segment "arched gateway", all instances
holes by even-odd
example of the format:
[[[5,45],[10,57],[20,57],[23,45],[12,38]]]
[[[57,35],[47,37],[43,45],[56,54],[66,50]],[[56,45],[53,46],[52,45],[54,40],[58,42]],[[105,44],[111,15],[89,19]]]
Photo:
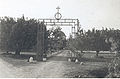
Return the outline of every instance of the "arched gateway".
[[[43,55],[45,52],[45,46],[44,31],[43,30],[47,29],[43,26],[72,26],[72,33],[73,39],[75,37],[75,33],[77,33],[79,31],[80,27],[79,28],[80,24],[79,26],[79,20],[77,19],[68,19],[64,18],[66,19],[62,18],[62,17],[61,13],[59,11],[60,7],[55,8],[57,9],[57,13],[55,13],[54,17],[56,18],[52,19],[49,19],[51,18],[45,19],[39,19],[40,22],[44,24],[41,25],[43,25],[41,29],[38,27],[37,38],[37,56],[36,54],[37,60],[42,60],[43,56]],[[41,39],[42,38],[44,39]]]

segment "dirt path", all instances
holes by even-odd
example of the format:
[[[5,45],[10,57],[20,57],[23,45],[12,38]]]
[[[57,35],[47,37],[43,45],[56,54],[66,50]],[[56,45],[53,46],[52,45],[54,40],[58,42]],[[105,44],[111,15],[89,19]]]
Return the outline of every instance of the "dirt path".
[[[13,65],[6,62],[0,58],[0,76],[1,78],[8,77],[6,78],[13,77],[17,77],[19,72],[21,69],[14,67]]]
[[[62,53],[57,55],[57,56],[52,57],[49,61],[45,62],[39,62],[36,64],[30,64],[27,66],[16,67],[11,64],[4,61],[5,60],[0,59],[0,77],[16,77],[25,78],[23,77],[27,78],[31,77],[34,78],[32,77],[36,78],[38,77],[41,78],[46,78],[44,77],[51,78],[60,78],[64,77],[64,75],[66,71],[65,68],[66,70],[66,65],[63,63],[67,62],[67,58],[65,57],[66,53],[66,51],[62,52]]]

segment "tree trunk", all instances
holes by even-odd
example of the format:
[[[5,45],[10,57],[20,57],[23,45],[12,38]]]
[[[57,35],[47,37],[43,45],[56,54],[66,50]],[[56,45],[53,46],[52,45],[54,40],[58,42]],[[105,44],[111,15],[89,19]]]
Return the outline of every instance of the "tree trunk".
[[[38,61],[42,61],[43,59],[43,55],[41,54],[36,54],[36,60]]]
[[[83,53],[83,50],[81,50],[81,53]]]
[[[99,51],[96,51],[96,55],[98,58]]]
[[[20,50],[16,50],[15,53],[15,55],[20,55]]]
[[[10,51],[6,51],[7,55],[9,52]]]

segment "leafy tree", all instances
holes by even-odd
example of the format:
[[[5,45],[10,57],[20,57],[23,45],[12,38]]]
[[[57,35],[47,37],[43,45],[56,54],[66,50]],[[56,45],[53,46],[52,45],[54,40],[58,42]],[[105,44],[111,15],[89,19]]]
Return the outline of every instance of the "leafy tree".
[[[37,35],[37,28],[38,24],[36,20],[32,19],[31,19],[27,21],[23,18],[25,17],[20,18],[18,19],[16,24],[14,25],[11,36],[11,42],[10,40],[11,45],[10,43],[11,47],[11,49],[15,50],[17,52],[15,54],[19,55],[20,53],[20,51],[22,51],[26,49],[26,50],[30,49],[34,46],[36,45],[37,41],[36,39]]]
[[[49,30],[48,31],[48,40],[49,48],[52,49],[58,50],[63,49],[66,45],[66,37],[64,33],[62,32],[60,27],[56,27],[55,29],[54,27]]]
[[[9,51],[11,46],[10,47],[10,42],[11,32],[13,28],[13,27],[16,22],[13,18],[9,17],[5,17],[7,16],[3,17],[0,19],[0,33],[1,31],[0,36],[1,36],[0,39],[1,39],[0,46],[1,49],[8,52]]]
[[[75,38],[73,40],[75,41],[71,41],[72,46],[71,44],[71,46],[76,50],[81,50],[81,52],[84,50],[92,50],[97,52],[96,55],[97,57],[99,53],[99,51],[102,51],[109,50],[110,46],[110,45],[105,42],[106,37],[107,35],[107,31],[105,30],[96,30],[93,28],[92,30],[88,30],[86,33],[84,30],[84,33],[82,28],[78,33],[77,33]]]
[[[37,51],[36,58],[38,61],[42,60],[43,57],[46,57],[47,45],[47,38],[46,25],[45,27],[44,22],[42,22],[38,25],[40,26],[36,26],[38,27],[37,30]]]
[[[0,23],[1,31],[0,35],[1,33],[1,39],[0,37],[1,41],[0,44],[2,49],[6,51],[15,51],[15,54],[19,55],[21,51],[26,51],[27,49],[27,51],[31,49],[36,48],[37,44],[36,46],[37,42],[37,27],[41,27],[40,28],[42,27],[41,23],[34,19],[25,20],[24,16],[20,18],[19,18],[16,20],[12,19],[14,18],[7,17],[1,18]],[[41,37],[40,39],[42,39]],[[46,34],[46,31],[45,32]]]
[[[83,52],[83,50],[86,50],[86,47],[85,47],[86,46],[85,44],[88,44],[86,43],[87,41],[86,41],[85,33],[83,32],[83,29],[80,30],[76,35],[76,38],[75,38],[75,43],[74,43],[75,44],[75,47],[77,50],[81,50],[81,52]],[[86,42],[85,42],[86,41]]]
[[[111,52],[116,51],[118,54],[120,50],[120,39],[119,41],[120,37],[120,30],[116,29],[118,30],[111,29],[108,31],[108,35],[106,41],[110,46],[110,48]]]

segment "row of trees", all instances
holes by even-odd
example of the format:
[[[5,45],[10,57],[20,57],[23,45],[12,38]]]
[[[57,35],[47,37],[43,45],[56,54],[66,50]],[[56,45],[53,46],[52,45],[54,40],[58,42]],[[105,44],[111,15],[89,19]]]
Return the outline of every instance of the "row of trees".
[[[23,16],[20,18],[15,19],[11,17],[4,17],[0,19],[0,49],[8,52],[9,51],[15,51],[15,54],[19,55],[21,51],[27,51],[31,50],[36,51],[37,45],[37,35],[38,27],[42,29],[42,25],[43,27],[42,23],[35,19],[31,19],[27,20],[29,19],[26,20],[24,16]],[[44,39],[43,38],[39,38],[41,39],[46,40],[44,44],[45,44],[45,50],[52,49],[58,50],[59,49],[63,49],[66,45],[65,46],[66,38],[66,37],[64,33],[62,32],[60,27],[55,27],[57,28],[53,28],[49,30],[44,30],[45,34],[44,32],[45,36],[44,34]],[[40,29],[39,31],[41,31]]]
[[[41,28],[41,24],[34,19],[26,20],[25,20],[24,16],[21,18],[19,18],[16,20],[10,17],[5,17],[0,19],[0,20],[1,36],[0,34],[1,38],[0,46],[2,47],[0,47],[2,50],[9,51],[14,51],[17,53],[15,54],[20,54],[20,51],[28,50],[32,48],[36,45],[37,41],[36,36],[37,38],[37,26],[40,26]]]
[[[69,43],[72,44],[70,45],[74,47],[74,49],[79,50],[81,50],[81,52],[85,50],[89,50],[96,51],[97,53],[96,55],[98,56],[99,51],[106,51],[110,50],[115,49],[118,51],[120,50],[119,45],[120,47],[120,40],[119,42],[120,36],[120,30],[116,29],[118,30],[110,29],[105,28],[107,29],[97,30],[94,28],[92,30],[84,31],[83,29],[79,30],[79,31],[76,35],[74,39],[73,38],[69,38]],[[113,45],[114,43],[113,47],[111,43],[111,41],[114,41]],[[114,46],[116,44],[118,45]]]
[[[62,32],[60,27],[54,27],[48,30],[45,30],[46,48],[45,48],[46,50],[51,49],[57,50],[62,49],[66,47],[66,41],[67,43],[67,47],[73,50],[81,50],[81,52],[85,50],[92,50],[97,52],[96,56],[97,55],[98,56],[99,51],[115,50],[119,51],[120,49],[120,40],[119,42],[120,36],[120,30],[109,29],[105,28],[107,29],[98,30],[94,29],[86,31],[85,32],[82,28],[76,35],[75,38],[72,38],[72,35],[67,41],[65,34]],[[9,51],[14,51],[17,53],[15,54],[20,54],[20,51],[22,51],[34,49],[36,50],[37,42],[37,33],[38,27],[42,27],[43,25],[39,21],[35,19],[32,19],[26,20],[23,15],[23,17],[15,19],[11,17],[5,17],[0,19],[0,47],[2,50]]]

